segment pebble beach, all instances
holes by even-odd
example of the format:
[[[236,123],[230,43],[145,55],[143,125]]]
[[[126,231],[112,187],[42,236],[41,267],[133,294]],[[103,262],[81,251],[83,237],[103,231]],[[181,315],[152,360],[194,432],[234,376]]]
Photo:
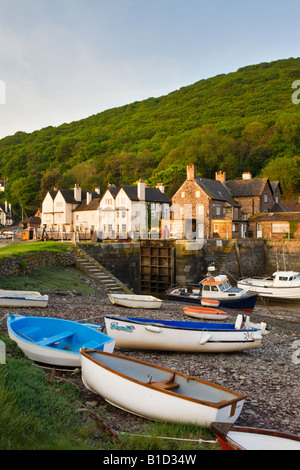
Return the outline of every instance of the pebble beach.
[[[241,414],[236,423],[237,425],[273,429],[300,435],[300,304],[269,303],[258,301],[254,311],[250,316],[252,323],[266,322],[269,333],[263,337],[262,345],[256,349],[232,353],[202,353],[193,354],[170,352],[140,351],[121,351],[115,348],[115,353],[122,354],[169,368],[175,368],[179,371],[245,394],[247,397]],[[79,295],[74,292],[50,294],[48,307],[43,309],[1,309],[0,314],[1,319],[6,313],[17,313],[35,316],[49,316],[76,321],[92,321],[104,324],[104,315],[109,314],[124,316],[152,318],[162,318],[168,320],[193,320],[183,314],[184,303],[164,300],[160,309],[156,310],[135,309],[120,307],[111,304],[106,288],[98,283],[80,274],[82,280],[88,284],[94,291],[90,294]],[[136,432],[147,424],[145,420],[118,409],[105,402],[101,397],[86,391],[86,400],[97,409],[105,411],[108,425],[118,432]],[[237,313],[231,310],[226,322],[234,323]],[[70,372],[82,389],[80,373]],[[1,331],[7,333],[5,323],[1,322]],[[69,372],[60,372],[67,377]]]

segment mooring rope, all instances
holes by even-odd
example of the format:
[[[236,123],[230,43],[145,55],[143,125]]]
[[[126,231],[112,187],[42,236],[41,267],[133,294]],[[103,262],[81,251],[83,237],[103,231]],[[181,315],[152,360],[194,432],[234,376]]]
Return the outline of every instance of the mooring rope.
[[[198,439],[177,438],[173,437],[159,436],[155,436],[139,434],[129,434],[125,432],[121,432],[118,434],[125,434],[129,435],[133,437],[141,437],[157,439],[174,440],[191,442],[204,443],[216,443],[219,441],[215,440],[205,440],[200,438]]]

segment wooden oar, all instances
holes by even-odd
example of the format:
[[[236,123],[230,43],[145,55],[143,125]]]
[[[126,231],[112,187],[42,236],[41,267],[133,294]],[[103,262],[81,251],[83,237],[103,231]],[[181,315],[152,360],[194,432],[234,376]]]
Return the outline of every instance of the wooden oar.
[[[32,342],[36,344],[37,342],[30,338],[20,332],[16,330],[15,331],[16,333],[24,337]]]

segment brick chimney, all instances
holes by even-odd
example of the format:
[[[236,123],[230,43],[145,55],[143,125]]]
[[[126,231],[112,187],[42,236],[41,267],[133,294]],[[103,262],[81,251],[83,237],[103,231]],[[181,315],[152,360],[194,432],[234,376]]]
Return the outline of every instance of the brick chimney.
[[[244,180],[248,180],[252,179],[252,174],[249,172],[244,172],[242,175],[242,179]]]
[[[190,164],[188,165],[187,166],[187,180],[191,180],[191,181],[195,179],[196,177],[197,168],[195,164]]]
[[[215,177],[216,181],[219,181],[224,184],[226,183],[226,172],[224,171],[219,171],[215,173]]]

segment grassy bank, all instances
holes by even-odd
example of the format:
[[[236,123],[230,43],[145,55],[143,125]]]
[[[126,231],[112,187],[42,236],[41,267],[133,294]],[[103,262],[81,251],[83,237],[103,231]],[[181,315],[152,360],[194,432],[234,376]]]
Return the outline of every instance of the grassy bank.
[[[42,252],[49,252],[60,253],[67,252],[75,246],[70,243],[52,241],[42,242],[36,242],[34,241],[32,242],[12,243],[7,245],[0,248],[0,261],[5,258],[15,256],[21,256],[35,254]]]
[[[61,292],[65,293],[68,292],[78,292],[82,294],[88,294],[93,290],[85,283],[81,280],[77,272],[71,268],[65,268],[61,266],[55,266],[55,267],[39,269],[28,275],[24,275],[15,277],[1,278],[1,289],[24,290],[36,290],[42,293]]]

